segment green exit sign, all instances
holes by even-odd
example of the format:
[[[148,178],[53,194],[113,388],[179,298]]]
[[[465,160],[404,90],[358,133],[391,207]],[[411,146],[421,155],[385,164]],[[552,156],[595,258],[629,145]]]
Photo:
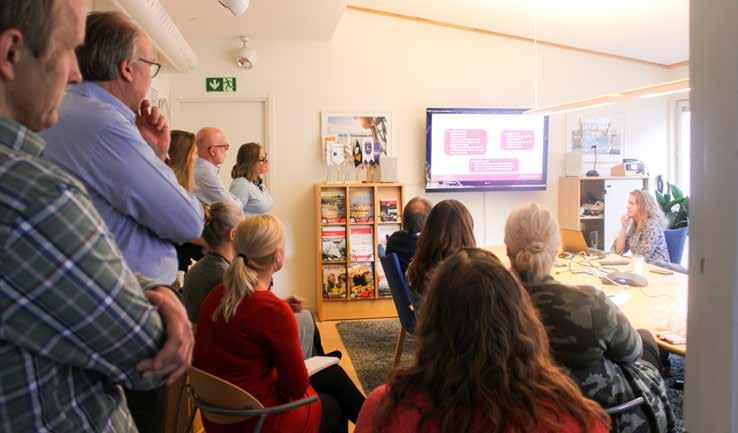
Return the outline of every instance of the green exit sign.
[[[236,77],[210,77],[205,79],[206,92],[236,92],[237,88],[236,83]]]

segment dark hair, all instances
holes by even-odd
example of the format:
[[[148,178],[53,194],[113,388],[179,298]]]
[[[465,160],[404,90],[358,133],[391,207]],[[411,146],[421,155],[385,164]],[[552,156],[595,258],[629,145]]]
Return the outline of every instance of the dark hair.
[[[559,412],[566,413],[577,421],[583,431],[587,431],[599,420],[609,428],[609,418],[598,404],[584,397],[575,382],[556,366],[550,355],[547,335],[527,292],[493,253],[478,248],[465,248],[455,253],[440,265],[429,286],[417,328],[417,347],[414,365],[395,371],[388,380],[388,392],[380,401],[374,423],[374,432],[383,431],[393,418],[397,407],[408,404],[419,393],[429,405],[421,408],[420,417],[416,431],[426,431],[430,423],[437,424],[441,433],[461,432],[518,433],[537,431],[561,431]]]
[[[460,202],[456,200],[444,200],[435,205],[432,209],[425,225],[418,240],[415,254],[407,270],[408,282],[411,288],[416,292],[422,295],[430,278],[430,274],[437,265],[446,258],[462,248],[476,246],[476,241],[473,232],[473,219],[467,208]]]
[[[88,15],[86,22],[86,32],[84,45],[76,49],[81,73],[84,79],[88,81],[110,81],[120,77],[119,66],[121,62],[133,56],[136,39],[141,31],[124,15],[118,12],[93,12]]]
[[[13,28],[18,30],[23,35],[24,41],[33,55],[37,58],[41,57],[48,47],[55,22],[55,6],[57,6],[57,0],[3,0],[0,9],[0,33]]]
[[[410,233],[420,233],[425,224],[433,206],[429,199],[422,197],[414,197],[405,206],[402,217],[402,222],[404,230]]]
[[[232,169],[231,175],[233,179],[244,177],[250,181],[257,181],[256,166],[259,160],[259,154],[262,148],[261,144],[253,142],[242,144],[237,153],[237,159],[235,164]]]
[[[174,172],[180,185],[189,192],[193,191],[194,173],[194,168],[191,162],[193,153],[196,153],[195,139],[195,135],[191,132],[179,130],[173,130],[170,132],[171,142],[169,150],[169,159],[167,163]]]

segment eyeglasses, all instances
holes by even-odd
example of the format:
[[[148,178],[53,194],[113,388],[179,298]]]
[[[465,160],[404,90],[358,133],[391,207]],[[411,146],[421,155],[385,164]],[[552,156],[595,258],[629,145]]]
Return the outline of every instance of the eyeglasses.
[[[138,58],[137,60],[142,62],[148,64],[150,68],[150,76],[151,78],[155,78],[158,74],[161,68],[161,64],[147,60],[142,58]]]
[[[228,150],[229,148],[229,144],[223,144],[225,145],[221,145],[209,146],[209,148],[225,148],[225,150]]]
[[[268,163],[269,161],[268,157],[265,155],[266,156],[262,159],[261,159],[256,160],[260,163]]]

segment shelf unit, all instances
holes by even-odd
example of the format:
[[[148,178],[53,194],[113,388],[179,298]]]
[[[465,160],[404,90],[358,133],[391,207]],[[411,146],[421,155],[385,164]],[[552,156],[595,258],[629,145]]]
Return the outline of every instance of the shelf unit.
[[[606,250],[610,248],[618,233],[620,226],[620,218],[625,211],[629,193],[636,189],[647,189],[649,180],[648,176],[622,176],[590,177],[566,176],[559,179],[559,223],[561,228],[576,230],[581,230],[587,242],[591,247],[592,232],[597,232],[597,242],[596,248]],[[585,199],[590,195],[602,200],[605,204],[603,214],[595,216],[580,216],[580,208]]]
[[[321,183],[315,185],[316,233],[316,286],[317,312],[320,320],[339,320],[396,317],[397,313],[391,296],[379,296],[379,285],[381,266],[378,253],[379,235],[379,227],[390,228],[394,224],[399,230],[404,206],[404,186],[399,183]],[[373,268],[374,294],[369,297],[352,297],[349,285],[350,276],[349,271],[353,263],[370,264]],[[345,236],[345,260],[337,261],[323,261],[323,230],[327,227],[335,227],[337,231],[344,230]],[[351,260],[351,228],[372,227],[372,260]],[[323,292],[324,265],[336,266],[346,273],[345,297],[326,298]],[[370,194],[373,212],[373,220],[366,222],[352,221],[351,214],[352,193],[356,196]],[[332,214],[324,218],[321,200],[323,193],[332,191],[344,195],[344,210],[337,215]],[[397,203],[397,221],[381,221],[380,203],[381,199],[395,199]],[[344,220],[335,222],[334,218]]]

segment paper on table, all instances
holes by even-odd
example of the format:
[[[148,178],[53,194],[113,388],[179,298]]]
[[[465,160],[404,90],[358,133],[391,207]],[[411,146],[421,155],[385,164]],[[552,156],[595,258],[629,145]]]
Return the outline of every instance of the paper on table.
[[[615,304],[619,306],[623,305],[629,301],[631,297],[631,294],[624,292],[620,292],[622,293],[613,294],[609,294],[607,295],[610,300]]]
[[[319,356],[315,356],[305,360],[305,364],[308,371],[309,377],[316,373],[324,369],[334,365],[338,364],[340,360],[335,357]]]

